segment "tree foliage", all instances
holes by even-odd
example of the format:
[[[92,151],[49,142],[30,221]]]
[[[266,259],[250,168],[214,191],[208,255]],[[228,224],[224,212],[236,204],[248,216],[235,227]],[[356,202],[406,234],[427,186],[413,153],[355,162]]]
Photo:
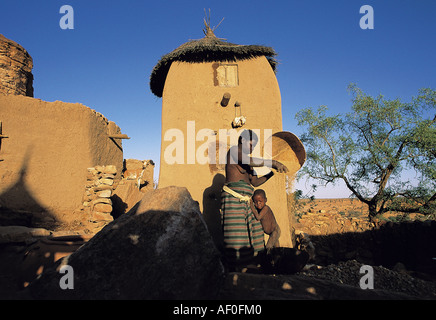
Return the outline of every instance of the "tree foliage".
[[[435,213],[436,187],[436,91],[431,89],[420,89],[417,97],[412,98],[412,102],[404,103],[398,99],[390,100],[381,95],[374,97],[365,94],[352,83],[348,88],[352,95],[352,111],[345,114],[327,115],[327,106],[321,106],[316,109],[308,108],[299,111],[296,116],[299,125],[307,127],[307,131],[300,137],[307,150],[307,161],[300,174],[308,176],[326,184],[333,183],[342,180],[355,197],[368,205],[370,218],[387,211],[416,212],[427,214]]]

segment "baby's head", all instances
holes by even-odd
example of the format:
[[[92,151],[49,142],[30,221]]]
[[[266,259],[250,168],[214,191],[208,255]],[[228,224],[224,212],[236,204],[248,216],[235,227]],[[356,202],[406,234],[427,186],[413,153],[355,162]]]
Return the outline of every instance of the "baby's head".
[[[267,200],[265,191],[262,189],[258,189],[254,191],[252,198],[254,205],[258,210],[262,210],[266,204]]]

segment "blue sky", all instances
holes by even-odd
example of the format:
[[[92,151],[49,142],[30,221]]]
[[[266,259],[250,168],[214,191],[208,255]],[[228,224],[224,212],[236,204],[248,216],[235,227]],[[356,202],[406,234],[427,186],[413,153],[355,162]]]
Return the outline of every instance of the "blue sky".
[[[353,82],[365,92],[372,95],[384,94],[388,98],[398,98],[408,102],[422,87],[436,88],[436,0],[391,0],[279,1],[249,0],[194,1],[166,0],[162,1],[114,0],[22,0],[0,1],[0,33],[22,45],[34,57],[34,97],[47,101],[79,102],[97,111],[118,124],[131,139],[123,141],[125,158],[152,159],[158,163],[160,155],[161,117],[161,100],[152,94],[148,84],[151,71],[161,57],[188,40],[202,38],[204,9],[211,8],[211,23],[213,27],[225,18],[214,34],[233,43],[266,45],[275,48],[279,63],[277,75],[282,97],[283,129],[302,135],[303,128],[298,127],[294,115],[301,108],[327,105],[332,113],[347,112],[351,106],[347,85]],[[62,30],[58,24],[63,15],[58,10],[64,5],[71,5],[74,10],[74,30]],[[359,22],[362,16],[359,10],[362,5],[372,5],[374,12],[374,29],[360,29]],[[317,189],[316,197],[345,197],[350,194],[341,186]],[[302,181],[296,188],[306,189]]]

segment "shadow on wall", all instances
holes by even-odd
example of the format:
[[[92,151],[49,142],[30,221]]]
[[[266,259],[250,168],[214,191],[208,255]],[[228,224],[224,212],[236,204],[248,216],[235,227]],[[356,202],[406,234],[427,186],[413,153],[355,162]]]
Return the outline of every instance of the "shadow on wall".
[[[221,196],[222,188],[225,182],[225,175],[218,173],[213,178],[211,186],[205,189],[203,193],[203,217],[214,242],[217,248],[221,250],[223,246],[223,236],[221,222],[221,215],[220,211],[221,207]]]
[[[27,174],[29,158],[29,152],[27,152],[24,159],[22,167],[21,167],[17,181],[1,194],[0,195],[0,226],[15,225],[31,226],[41,218],[49,218],[46,220],[55,221],[55,216],[47,209],[43,206],[33,197],[31,192],[27,186],[25,179]]]
[[[127,203],[123,201],[124,200],[117,195],[118,194],[113,194],[111,197],[112,205],[113,211],[112,209],[111,216],[115,219],[116,219],[122,215],[126,214],[127,213],[128,205]]]

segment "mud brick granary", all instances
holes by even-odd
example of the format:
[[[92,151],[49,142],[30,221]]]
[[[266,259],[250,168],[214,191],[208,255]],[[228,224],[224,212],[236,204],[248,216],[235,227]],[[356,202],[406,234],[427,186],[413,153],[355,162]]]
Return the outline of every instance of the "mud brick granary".
[[[162,131],[159,182],[159,188],[174,185],[186,187],[194,199],[199,202],[206,221],[215,238],[219,238],[220,226],[220,207],[221,191],[225,178],[225,155],[229,147],[237,143],[237,135],[244,129],[253,129],[260,139],[252,156],[271,155],[278,160],[277,154],[284,151],[287,156],[285,163],[294,175],[305,161],[304,149],[298,138],[288,132],[283,132],[280,90],[275,73],[277,64],[273,48],[259,45],[237,45],[216,37],[209,24],[205,23],[204,38],[187,42],[162,57],[152,71],[150,79],[150,88],[154,95],[162,98]],[[280,245],[286,247],[292,246],[286,191],[287,179],[286,174],[278,174],[261,186],[267,193],[268,203],[273,210],[282,231]],[[259,175],[267,173],[263,171]]]

